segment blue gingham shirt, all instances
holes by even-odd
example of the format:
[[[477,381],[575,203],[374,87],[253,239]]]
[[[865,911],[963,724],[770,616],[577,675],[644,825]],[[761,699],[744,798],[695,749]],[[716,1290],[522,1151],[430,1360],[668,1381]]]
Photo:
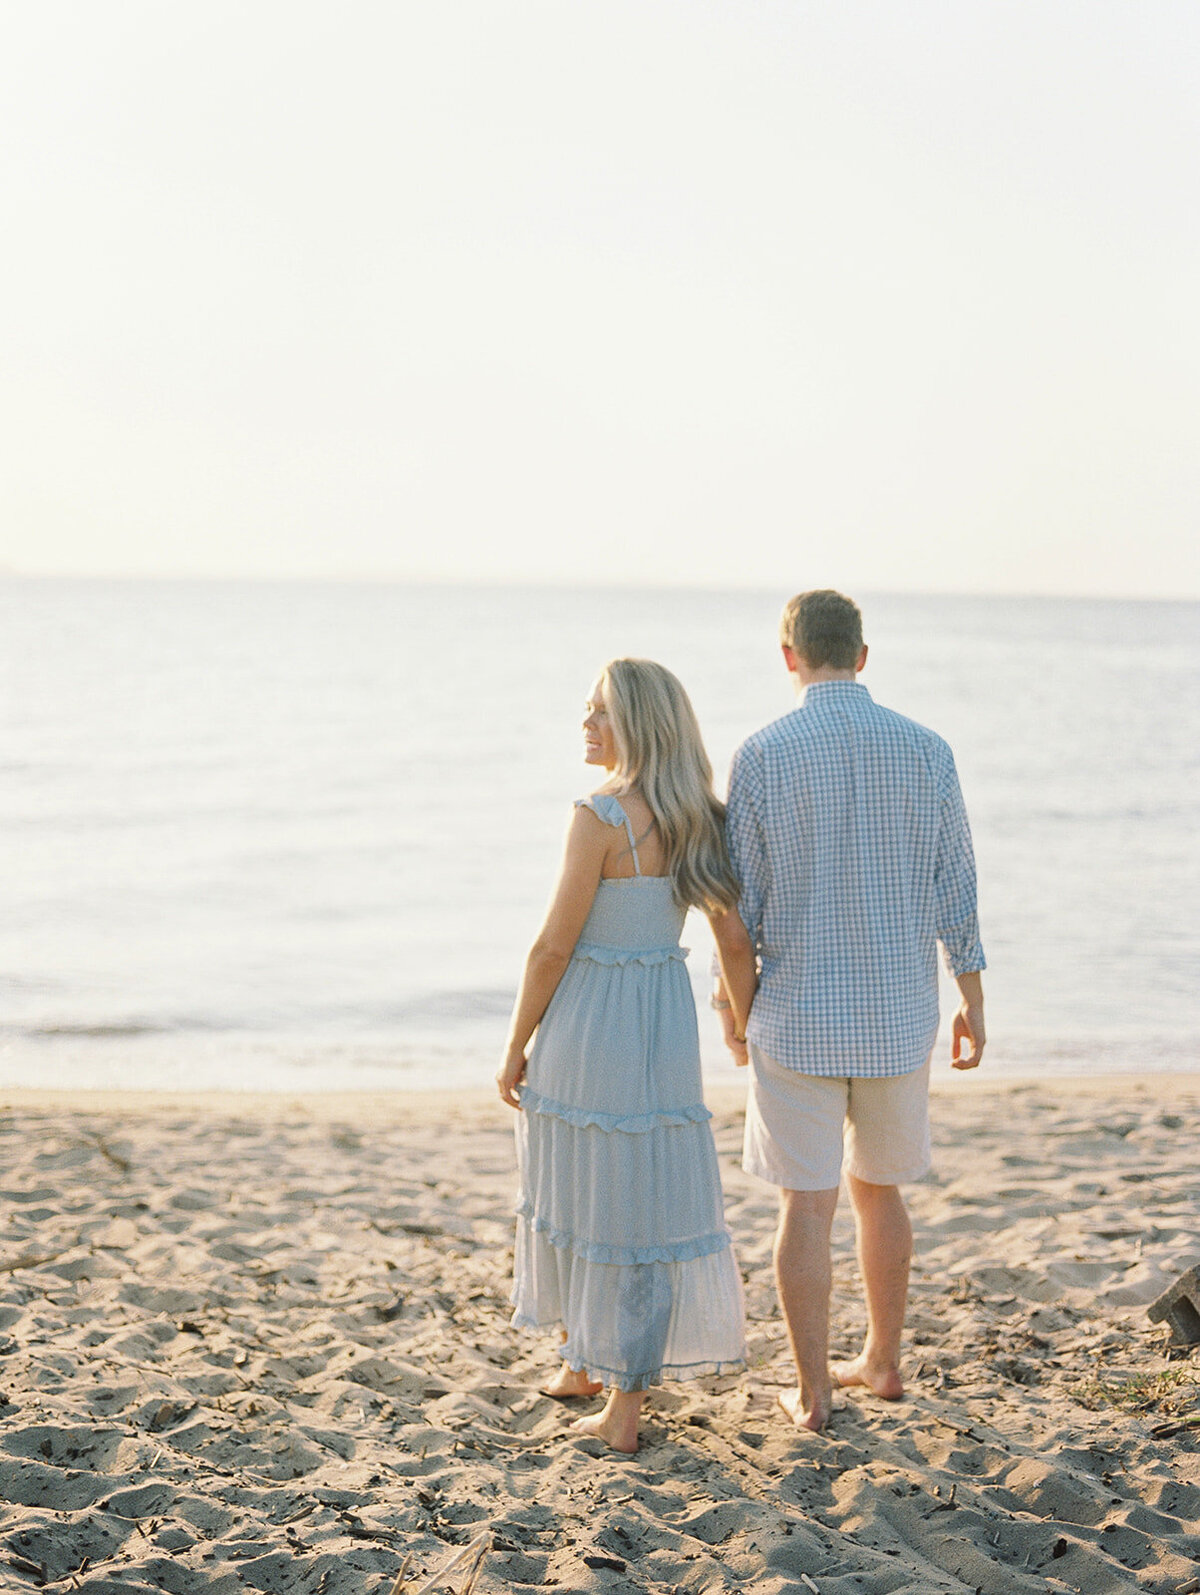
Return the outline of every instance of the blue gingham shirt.
[[[865,686],[847,680],[812,683],[798,708],[749,738],[736,752],[731,770],[727,818],[728,847],[743,890],[738,908],[761,960],[760,984],[748,1027],[748,1039],[786,1068],[825,1076],[893,1076],[919,1069],[930,1052],[938,1027],[937,942],[953,975],[985,968],[977,921],[975,868],[970,834],[951,749],[937,734],[875,703]]]

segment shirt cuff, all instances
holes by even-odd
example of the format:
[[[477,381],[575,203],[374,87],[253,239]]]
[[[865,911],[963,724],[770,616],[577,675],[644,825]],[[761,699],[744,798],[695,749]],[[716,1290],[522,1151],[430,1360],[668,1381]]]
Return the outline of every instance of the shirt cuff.
[[[944,961],[950,974],[955,977],[985,970],[987,965],[981,944],[977,941],[962,951],[953,951],[943,944]]]

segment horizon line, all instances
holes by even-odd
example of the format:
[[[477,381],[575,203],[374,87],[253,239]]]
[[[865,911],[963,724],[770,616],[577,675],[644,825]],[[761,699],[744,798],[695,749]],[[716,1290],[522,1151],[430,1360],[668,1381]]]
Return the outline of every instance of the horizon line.
[[[611,580],[599,583],[579,577],[459,577],[444,575],[369,572],[349,573],[218,573],[119,571],[64,572],[25,570],[0,564],[0,582],[188,585],[307,586],[453,588],[486,591],[548,591],[591,590],[763,595],[804,590],[793,586],[755,582],[709,584],[701,581]],[[1020,588],[904,588],[863,586],[856,590],[871,597],[1021,600],[1061,602],[1186,604],[1200,601],[1200,591],[1182,594],[1074,591]]]

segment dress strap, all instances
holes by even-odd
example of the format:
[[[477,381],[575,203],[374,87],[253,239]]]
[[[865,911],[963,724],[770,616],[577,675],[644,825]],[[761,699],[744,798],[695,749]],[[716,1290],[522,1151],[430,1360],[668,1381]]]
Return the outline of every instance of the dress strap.
[[[630,819],[616,798],[608,794],[597,794],[590,797],[576,800],[576,806],[588,807],[603,822],[615,827],[623,824],[627,833],[636,875],[641,876],[642,872],[637,852],[637,844]]]
[[[642,873],[637,851],[637,842],[634,837],[632,825],[627,815],[625,821],[625,827],[629,840],[629,844],[636,875],[640,877]]]

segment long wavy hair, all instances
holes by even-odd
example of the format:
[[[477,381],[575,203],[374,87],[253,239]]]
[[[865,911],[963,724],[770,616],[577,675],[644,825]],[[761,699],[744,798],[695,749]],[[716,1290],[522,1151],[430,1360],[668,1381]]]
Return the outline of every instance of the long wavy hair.
[[[668,669],[650,660],[623,658],[608,662],[598,679],[611,723],[617,757],[616,775],[629,787],[637,787],[653,815],[665,847],[667,868],[676,901],[683,907],[696,906],[711,914],[733,908],[740,892],[727,851],[724,828],[725,807],[713,793],[712,772],[692,705],[682,684]]]

